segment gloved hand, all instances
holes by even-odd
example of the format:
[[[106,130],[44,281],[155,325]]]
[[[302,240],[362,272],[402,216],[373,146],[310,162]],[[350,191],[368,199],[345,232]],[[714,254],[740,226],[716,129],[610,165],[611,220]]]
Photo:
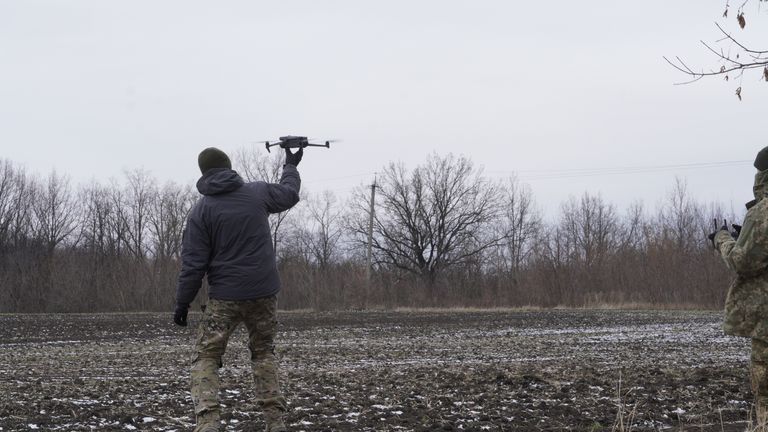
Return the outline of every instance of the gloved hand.
[[[737,240],[740,234],[740,232],[742,228],[742,226],[737,224],[732,224],[732,229],[733,227],[734,231],[730,233],[734,240]]]
[[[299,164],[302,159],[303,153],[303,148],[299,148],[298,152],[292,153],[289,148],[285,148],[286,158],[284,163],[296,166]]]
[[[187,317],[188,313],[189,305],[177,304],[175,309],[174,316],[174,321],[177,325],[182,326],[187,326]]]
[[[718,232],[723,231],[723,230],[728,231],[727,223],[724,220],[723,224],[718,231],[713,232],[708,235],[708,239],[712,242],[713,247],[716,247],[715,242],[715,237]]]

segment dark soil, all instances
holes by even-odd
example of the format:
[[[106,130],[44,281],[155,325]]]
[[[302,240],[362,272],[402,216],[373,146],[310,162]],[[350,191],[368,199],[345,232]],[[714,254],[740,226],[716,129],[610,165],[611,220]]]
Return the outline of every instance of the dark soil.
[[[749,340],[722,335],[720,312],[559,311],[282,313],[278,350],[285,393],[290,403],[288,422],[295,431],[356,430],[446,431],[563,430],[610,430],[623,424],[625,430],[744,430],[751,408],[748,375]],[[32,430],[97,431],[150,430],[191,430],[194,425],[188,375],[196,315],[187,329],[174,326],[169,314],[102,314],[94,315],[0,315],[0,431]],[[245,334],[240,328],[231,340],[222,371],[223,430],[263,430],[262,418],[254,404]]]

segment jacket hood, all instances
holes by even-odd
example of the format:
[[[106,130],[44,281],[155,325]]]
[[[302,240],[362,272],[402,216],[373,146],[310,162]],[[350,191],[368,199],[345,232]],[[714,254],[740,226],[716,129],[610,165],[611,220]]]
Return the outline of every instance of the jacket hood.
[[[754,197],[756,201],[759,201],[765,197],[768,192],[768,170],[758,171],[755,176],[755,180],[753,188]]]
[[[216,195],[231,192],[238,189],[245,183],[236,171],[225,168],[215,168],[207,171],[197,182],[197,188],[200,193],[204,195]]]

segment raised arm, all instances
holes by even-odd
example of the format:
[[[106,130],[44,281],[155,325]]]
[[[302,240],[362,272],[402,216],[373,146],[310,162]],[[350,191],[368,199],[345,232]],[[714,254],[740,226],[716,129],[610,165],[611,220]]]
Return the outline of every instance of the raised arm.
[[[752,209],[747,215],[737,240],[733,239],[727,231],[721,231],[716,234],[714,241],[717,248],[728,267],[742,277],[754,277],[765,271],[768,266],[768,223],[763,215],[764,207],[760,206]]]
[[[275,184],[271,183],[267,184],[268,194],[266,204],[268,213],[279,213],[287,210],[294,206],[299,200],[299,194],[301,181],[297,166],[303,155],[303,149],[299,149],[296,153],[292,154],[286,147],[286,164],[284,165],[282,175],[279,183]]]

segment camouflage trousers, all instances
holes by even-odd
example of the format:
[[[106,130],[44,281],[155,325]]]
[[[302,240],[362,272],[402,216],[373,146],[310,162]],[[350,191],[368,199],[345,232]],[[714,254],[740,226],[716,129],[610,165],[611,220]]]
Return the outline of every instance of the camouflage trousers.
[[[204,424],[218,424],[220,416],[220,409],[218,401],[219,383],[218,368],[222,367],[222,359],[229,337],[241,322],[245,325],[249,335],[249,345],[257,406],[261,408],[268,424],[282,419],[283,414],[286,410],[286,402],[279,388],[278,367],[274,351],[274,338],[277,326],[276,311],[277,301],[275,296],[253,300],[234,301],[210,300],[198,329],[194,358],[191,370],[191,390],[198,427]]]
[[[751,385],[755,400],[755,411],[759,422],[768,422],[768,342],[758,339],[752,339],[751,364],[750,372],[751,378]]]

